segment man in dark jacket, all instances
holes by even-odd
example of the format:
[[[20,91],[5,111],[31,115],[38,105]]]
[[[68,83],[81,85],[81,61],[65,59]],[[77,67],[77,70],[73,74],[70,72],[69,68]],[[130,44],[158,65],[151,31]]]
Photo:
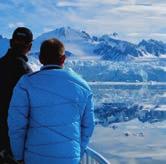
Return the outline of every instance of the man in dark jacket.
[[[20,78],[24,74],[32,72],[31,68],[29,67],[27,63],[28,59],[26,55],[29,50],[31,49],[33,36],[31,31],[27,28],[23,27],[18,27],[13,33],[12,39],[10,39],[10,47],[5,56],[3,56],[0,60],[0,163],[3,163],[3,157],[8,151],[10,156],[10,147],[8,135],[7,119],[8,109],[13,89]]]

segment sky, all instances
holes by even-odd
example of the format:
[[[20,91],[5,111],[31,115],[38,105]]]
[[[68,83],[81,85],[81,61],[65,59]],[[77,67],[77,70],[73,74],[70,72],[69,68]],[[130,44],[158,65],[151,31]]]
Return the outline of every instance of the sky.
[[[104,34],[111,34],[117,31],[119,38],[133,42],[137,42],[143,39],[148,39],[152,38],[166,42],[166,0],[67,0],[30,0],[26,1],[20,0],[0,0],[0,34],[9,39],[14,29],[19,26],[25,26],[30,28],[33,32],[35,37],[41,35],[42,33],[50,31],[63,26],[67,27],[68,26],[78,30],[84,30],[92,35],[96,35],[100,36]]]

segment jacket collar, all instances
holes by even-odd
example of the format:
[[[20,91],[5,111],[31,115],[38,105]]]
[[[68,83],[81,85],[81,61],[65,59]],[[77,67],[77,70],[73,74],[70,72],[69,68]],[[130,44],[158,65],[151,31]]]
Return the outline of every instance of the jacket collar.
[[[13,56],[11,57],[17,58],[21,58],[26,62],[28,62],[28,57],[25,55],[21,53],[16,49],[10,48],[7,53],[8,54]]]
[[[40,70],[44,70],[57,69],[63,69],[63,67],[58,65],[46,65],[42,67],[41,66]]]

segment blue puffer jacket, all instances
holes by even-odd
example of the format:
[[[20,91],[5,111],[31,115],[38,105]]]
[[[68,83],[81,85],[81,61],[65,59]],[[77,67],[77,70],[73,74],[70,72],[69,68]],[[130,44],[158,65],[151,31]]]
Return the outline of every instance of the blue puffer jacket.
[[[20,160],[24,159],[25,164],[78,164],[92,134],[94,127],[94,109],[91,90],[86,82],[81,78],[72,70],[58,69],[50,69],[48,65],[38,72],[23,76],[15,87],[12,99],[10,105],[8,117],[9,135],[13,154],[16,160]]]

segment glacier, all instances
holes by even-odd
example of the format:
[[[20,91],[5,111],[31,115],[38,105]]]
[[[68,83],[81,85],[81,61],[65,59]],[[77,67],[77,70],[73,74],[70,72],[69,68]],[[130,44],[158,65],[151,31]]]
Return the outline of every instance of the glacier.
[[[148,40],[143,40],[137,44],[138,43],[131,43],[127,41],[118,39],[118,37],[114,37],[116,33],[113,35],[104,34],[101,36],[91,36],[88,32],[75,29],[74,29],[70,27],[61,27],[51,31],[42,34],[34,39],[32,48],[31,53],[36,55],[39,51],[40,46],[42,42],[46,39],[53,38],[53,37],[57,38],[63,42],[65,46],[67,51],[74,55],[71,55],[79,58],[82,57],[91,56],[100,57],[100,59],[117,61],[132,60],[139,57],[161,57],[161,56],[165,57],[166,51],[166,45],[164,42],[152,39]],[[4,55],[5,49],[6,51],[9,45],[9,39],[1,37],[0,35],[0,56]]]
[[[166,71],[164,66],[166,61],[160,60],[162,61],[156,60],[140,62],[141,61],[135,61],[127,63],[95,60],[86,60],[70,59],[65,63],[65,67],[70,67],[78,73],[85,79],[87,80],[92,89],[94,93],[95,107],[96,123],[105,126],[113,123],[129,121],[136,118],[142,122],[148,122],[152,123],[154,122],[166,120],[166,101],[165,97],[166,83]],[[38,60],[33,56],[31,56],[29,61],[32,68],[37,71],[41,66]]]
[[[38,59],[40,44],[46,39],[55,37],[61,40],[64,44],[66,48],[65,52],[67,59],[65,63],[65,67],[69,67],[79,73],[83,78],[87,80],[92,89],[94,94],[96,127],[94,134],[90,142],[90,146],[108,158],[111,162],[116,164],[125,163],[139,164],[146,163],[154,164],[157,163],[165,163],[166,145],[165,139],[166,127],[166,54],[166,43],[152,39],[148,40],[143,40],[137,44],[118,39],[118,35],[116,32],[112,35],[105,34],[101,36],[92,36],[85,31],[76,30],[70,27],[62,27],[43,34],[34,39],[32,49],[29,55],[29,63],[33,69],[35,71],[39,70],[41,66]],[[3,56],[9,45],[9,39],[0,36],[0,56]]]
[[[157,82],[166,82],[166,66],[165,68],[166,59],[162,59],[142,60],[136,60],[127,62],[123,61],[115,62],[117,61],[110,61],[96,60],[90,59],[92,60],[69,60],[66,64],[66,66],[70,67],[74,70],[75,70],[80,74],[88,81],[98,81],[119,82],[152,82],[150,83]]]

